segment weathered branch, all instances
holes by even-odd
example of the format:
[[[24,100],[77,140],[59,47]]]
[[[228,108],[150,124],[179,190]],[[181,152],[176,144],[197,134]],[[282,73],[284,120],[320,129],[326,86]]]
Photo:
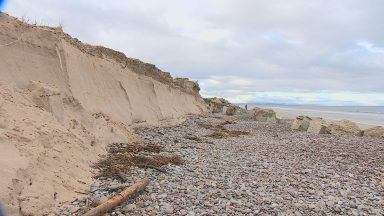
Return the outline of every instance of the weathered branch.
[[[111,198],[105,202],[87,212],[84,216],[96,216],[101,215],[112,209],[117,206],[121,203],[127,200],[135,194],[140,191],[144,189],[149,183],[149,179],[145,177],[145,179],[139,181],[133,185],[127,188],[123,191],[117,195]]]

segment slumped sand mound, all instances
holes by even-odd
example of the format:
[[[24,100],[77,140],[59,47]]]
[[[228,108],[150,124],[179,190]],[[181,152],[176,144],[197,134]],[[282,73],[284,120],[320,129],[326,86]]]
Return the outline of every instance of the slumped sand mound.
[[[144,63],[138,60],[127,58],[124,54],[105,48],[86,45],[56,29],[25,24],[5,14],[0,14],[0,167],[0,197],[10,215],[26,214],[41,215],[50,212],[54,208],[64,204],[80,193],[84,192],[93,175],[90,171],[90,164],[96,160],[99,154],[104,154],[106,145],[116,142],[125,142],[137,139],[130,131],[129,126],[136,124],[152,125],[162,123],[178,122],[184,115],[204,112],[206,108],[198,92],[198,85],[186,79],[174,79],[167,73],[161,71],[153,65]]]

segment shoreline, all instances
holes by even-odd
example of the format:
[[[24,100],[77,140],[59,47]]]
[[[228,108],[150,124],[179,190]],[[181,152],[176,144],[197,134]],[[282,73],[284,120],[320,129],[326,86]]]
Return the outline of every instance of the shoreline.
[[[283,119],[294,120],[295,120],[297,116],[303,115],[307,115],[307,114],[299,113],[300,112],[295,113],[295,114],[291,112],[287,112],[286,110],[279,108],[273,108],[273,109],[276,113],[277,118]],[[357,122],[350,119],[346,119],[352,121],[358,125],[360,129],[364,130],[378,126],[384,126],[382,125],[366,124]],[[324,116],[312,115],[308,115],[310,117],[320,117],[324,119],[324,120],[331,121],[343,120],[343,118],[325,118]]]
[[[291,108],[271,106],[259,105],[255,106],[250,106],[249,111],[255,107],[259,107],[265,109],[271,109],[275,111],[277,118],[294,120],[298,116],[302,115],[312,117],[319,117],[325,120],[333,121],[342,120],[347,120],[351,121],[355,123],[363,130],[364,130],[378,126],[384,126],[384,114],[362,113],[355,113],[335,111],[308,109]]]

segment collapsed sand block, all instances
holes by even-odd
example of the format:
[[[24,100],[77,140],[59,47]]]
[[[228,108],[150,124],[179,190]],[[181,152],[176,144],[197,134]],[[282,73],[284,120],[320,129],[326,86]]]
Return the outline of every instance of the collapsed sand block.
[[[208,106],[208,110],[212,112],[213,113],[220,113],[225,114],[226,112],[226,107],[230,105],[230,103],[226,100],[222,98],[219,98],[215,97],[213,98],[205,98],[204,100],[205,102]]]
[[[310,125],[310,121],[312,120],[310,117],[306,116],[297,116],[291,127],[291,129],[295,130],[306,131],[307,131]]]
[[[235,112],[235,115],[242,114],[247,114],[248,112],[249,111],[241,107],[235,107],[237,108]]]
[[[298,116],[292,124],[291,129],[295,130],[306,131],[310,133],[317,134],[331,134],[340,136],[341,135],[359,136],[363,136],[364,132],[358,126],[358,125],[353,122],[348,120],[332,121],[327,121],[321,118],[311,118],[307,116]],[[371,131],[372,136],[379,136],[380,132],[379,127]],[[383,133],[384,135],[384,130]]]
[[[224,114],[226,114],[228,107],[229,106],[223,106],[222,109],[221,113]]]
[[[237,109],[238,108],[234,106],[230,106],[226,108],[226,110],[225,114],[228,115],[234,115]]]
[[[257,108],[255,108],[251,110],[253,118],[257,121],[267,122],[271,122],[278,123],[279,121],[279,120],[276,116],[276,114],[274,110],[270,109],[264,109],[256,107]]]
[[[328,134],[330,133],[327,128],[327,124],[326,121],[321,118],[313,118],[309,123],[309,128],[308,126],[307,132],[315,134]]]
[[[209,103],[208,106],[208,110],[213,113],[222,113],[223,111],[223,105],[214,103]]]
[[[365,130],[364,132],[364,136],[366,136],[376,138],[384,138],[384,127],[380,126],[375,126],[377,127],[370,128]]]
[[[364,132],[359,128],[357,124],[351,121],[347,120],[342,120],[338,121],[333,121],[328,125],[328,129],[331,134],[338,135],[346,135],[359,136],[363,136]]]

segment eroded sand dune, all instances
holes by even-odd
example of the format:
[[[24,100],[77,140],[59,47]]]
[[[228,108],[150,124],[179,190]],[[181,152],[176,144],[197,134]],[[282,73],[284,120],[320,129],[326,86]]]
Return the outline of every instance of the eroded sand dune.
[[[199,94],[199,89],[196,83],[183,79],[173,79],[168,73],[162,72],[153,65],[144,63],[138,60],[127,58],[124,54],[102,47],[86,45],[56,29],[25,24],[5,14],[0,14],[0,167],[0,198],[11,215],[24,214],[40,215],[70,200],[77,194],[86,188],[92,177],[89,166],[100,154],[104,153],[106,145],[115,142],[121,142],[136,138],[130,132],[129,126],[135,124],[158,124],[162,122],[177,122],[187,114],[204,112],[206,108]]]

